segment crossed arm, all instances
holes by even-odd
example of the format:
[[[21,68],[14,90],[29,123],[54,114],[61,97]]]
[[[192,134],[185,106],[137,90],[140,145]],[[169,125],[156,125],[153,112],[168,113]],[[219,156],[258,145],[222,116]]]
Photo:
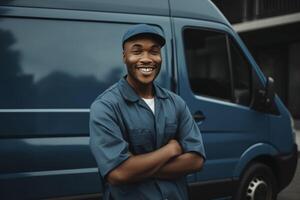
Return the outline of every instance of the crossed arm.
[[[107,176],[107,179],[110,184],[114,185],[130,183],[141,181],[148,178],[173,179],[186,174],[192,172],[196,171],[202,168],[204,160],[201,156],[195,153],[182,153],[182,148],[176,140],[170,140],[170,142],[164,146],[157,150],[149,153],[138,155],[131,155],[129,158],[116,168],[111,171]]]

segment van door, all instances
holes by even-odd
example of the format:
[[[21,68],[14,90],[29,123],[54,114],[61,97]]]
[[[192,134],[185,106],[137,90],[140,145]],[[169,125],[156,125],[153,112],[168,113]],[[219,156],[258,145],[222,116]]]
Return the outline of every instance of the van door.
[[[239,44],[234,38],[234,34],[231,29],[224,25],[212,22],[174,18],[174,26],[176,42],[176,51],[178,79],[178,91],[181,97],[185,100],[201,131],[203,137],[207,158],[205,165],[202,171],[195,174],[195,179],[199,184],[193,184],[194,187],[205,185],[206,190],[197,190],[197,194],[191,189],[191,195],[199,195],[199,191],[203,191],[205,197],[227,196],[231,194],[234,181],[232,182],[233,172],[243,152],[251,146],[258,143],[269,139],[269,125],[267,115],[250,109],[251,94],[252,68],[249,62]]]

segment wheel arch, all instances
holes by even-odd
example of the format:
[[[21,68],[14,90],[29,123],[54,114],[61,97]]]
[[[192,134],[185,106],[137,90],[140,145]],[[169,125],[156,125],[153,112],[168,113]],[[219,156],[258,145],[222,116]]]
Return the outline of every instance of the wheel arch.
[[[278,169],[277,164],[275,160],[275,156],[278,155],[278,151],[272,146],[270,144],[264,143],[259,143],[249,147],[242,155],[239,160],[239,161],[234,170],[233,175],[234,178],[239,178],[248,167],[254,162],[259,162],[264,164],[271,168],[273,172],[276,179],[278,179],[277,172],[278,174]]]

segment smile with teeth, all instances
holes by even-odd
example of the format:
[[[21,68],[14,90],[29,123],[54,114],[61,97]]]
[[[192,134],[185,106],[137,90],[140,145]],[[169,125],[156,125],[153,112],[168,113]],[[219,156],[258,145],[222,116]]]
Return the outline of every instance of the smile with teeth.
[[[149,67],[141,67],[137,69],[144,74],[151,74],[154,69],[155,68]]]

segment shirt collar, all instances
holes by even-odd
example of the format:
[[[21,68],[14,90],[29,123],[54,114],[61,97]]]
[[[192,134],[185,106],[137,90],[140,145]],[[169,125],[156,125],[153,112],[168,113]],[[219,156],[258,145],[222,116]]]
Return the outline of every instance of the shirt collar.
[[[121,78],[118,83],[118,87],[123,97],[124,98],[129,101],[134,102],[138,101],[140,98],[134,90],[129,84],[126,79],[126,76],[125,76]],[[163,99],[168,98],[168,97],[165,91],[159,86],[154,82],[153,81],[154,88],[154,92],[156,97],[159,98]]]

